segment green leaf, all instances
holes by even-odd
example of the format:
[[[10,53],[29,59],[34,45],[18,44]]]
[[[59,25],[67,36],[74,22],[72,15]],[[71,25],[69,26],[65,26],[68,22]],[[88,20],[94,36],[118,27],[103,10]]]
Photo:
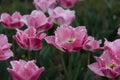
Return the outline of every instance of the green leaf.
[[[94,80],[95,75],[94,75],[92,71],[88,70],[87,71],[85,75],[84,80]]]

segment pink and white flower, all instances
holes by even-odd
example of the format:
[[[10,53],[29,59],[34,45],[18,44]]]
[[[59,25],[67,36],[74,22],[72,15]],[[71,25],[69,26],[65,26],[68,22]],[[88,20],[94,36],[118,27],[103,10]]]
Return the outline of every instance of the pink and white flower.
[[[74,6],[77,2],[79,0],[57,0],[60,5],[65,8],[69,8]]]
[[[117,60],[114,56],[110,55],[109,51],[105,50],[103,54],[99,57],[95,57],[97,62],[93,63],[89,65],[88,66],[90,70],[91,70],[96,74],[100,76],[104,76],[110,78],[114,78],[118,76],[119,74],[120,76],[120,60]]]
[[[117,33],[120,37],[120,28],[118,28],[118,31]]]
[[[13,53],[10,49],[10,48],[12,44],[8,43],[8,39],[6,35],[2,34],[0,34],[0,60],[5,60],[13,56]]]
[[[61,7],[57,7],[54,9],[49,9],[48,12],[51,18],[52,17],[53,18],[55,23],[61,25],[65,24],[68,25],[72,23],[75,19],[75,11],[69,9],[65,10]]]
[[[103,42],[100,40],[98,41],[93,38],[95,37],[89,36],[84,43],[83,49],[91,51],[94,51],[92,52],[102,49],[100,46],[100,44]]]
[[[120,39],[116,39],[115,41],[111,42],[106,40],[104,44],[104,50],[106,50],[113,56],[115,56],[119,61],[120,59]]]
[[[10,63],[12,67],[12,69],[8,68],[8,72],[10,73],[13,79],[14,80],[37,80],[38,78],[42,73],[45,69],[44,67],[38,68],[35,63],[37,62],[34,60],[32,60],[27,62],[23,60],[18,60],[20,61],[14,60],[12,61],[10,61]]]
[[[22,18],[21,14],[18,12],[14,12],[11,16],[7,13],[3,13],[2,12],[0,21],[4,26],[4,27],[12,29],[19,28],[21,28],[24,24],[25,23],[21,22],[21,18]]]
[[[44,33],[40,33],[42,32],[37,33],[35,28],[27,28],[27,29],[23,31],[18,29],[17,30],[16,36],[15,34],[13,37],[13,39],[16,40],[17,43],[21,48],[29,50],[29,51],[34,50],[40,50],[42,47],[42,39],[47,35]]]
[[[97,62],[93,63],[89,65],[88,64],[89,69],[93,71],[95,73],[101,76],[105,76],[109,78],[114,78],[120,75],[120,57],[119,59],[120,55],[120,39],[118,39],[112,42],[110,42],[106,40],[104,44],[104,51],[103,53],[100,57],[96,57]]]
[[[50,17],[46,17],[44,13],[40,11],[36,10],[35,10],[33,11],[32,11],[30,15],[24,15],[22,20],[27,26],[28,27],[33,27],[37,29],[35,30],[42,32],[51,28],[53,24],[52,19]]]
[[[69,52],[70,53],[71,52],[80,50],[83,46],[83,44],[87,37],[87,32],[85,27],[83,26],[79,26],[75,28],[71,27],[73,26],[62,25],[56,29],[55,34],[56,35],[50,36],[45,37],[45,39],[47,42],[48,43],[54,46],[60,50],[63,51]]]
[[[51,9],[55,8],[56,4],[56,0],[34,0],[33,4],[34,4],[35,7],[39,10],[44,11],[42,12],[47,12],[49,8],[50,9]]]

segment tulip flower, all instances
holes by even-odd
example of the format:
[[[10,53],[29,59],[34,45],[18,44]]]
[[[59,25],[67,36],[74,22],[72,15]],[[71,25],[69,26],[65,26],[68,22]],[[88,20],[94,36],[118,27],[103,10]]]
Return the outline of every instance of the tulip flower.
[[[73,26],[62,25],[56,29],[55,34],[56,35],[50,36],[45,37],[45,39],[47,42],[48,43],[54,46],[60,50],[66,52],[71,53],[71,52],[80,50],[83,46],[83,44],[87,37],[87,32],[85,27],[83,26],[79,26],[75,28],[71,27]]]
[[[49,17],[48,19],[43,12],[36,10],[35,10],[33,11],[32,12],[30,15],[24,15],[22,20],[27,26],[28,27],[34,27],[37,31],[42,32],[51,28],[53,24],[52,19]]]
[[[83,49],[91,51],[94,51],[92,52],[102,49],[100,46],[101,42],[102,44],[101,40],[98,41],[93,38],[95,37],[89,36],[84,43]]]
[[[33,3],[36,8],[36,9],[40,10],[44,12],[47,12],[49,8],[50,9],[51,9],[55,8],[56,4],[56,0],[34,0],[34,2]]]
[[[8,40],[6,35],[2,34],[0,34],[0,60],[5,60],[13,56],[13,52],[10,50],[10,48],[12,44],[8,43]]]
[[[118,28],[118,31],[117,33],[120,37],[120,28]]]
[[[12,61],[10,61],[10,63],[12,67],[12,69],[8,68],[7,69],[8,71],[11,75],[13,79],[14,80],[37,80],[38,78],[45,69],[44,67],[38,68],[35,63],[36,63],[35,60],[32,60],[27,62],[23,60],[18,60],[20,61],[14,60]]]
[[[63,25],[64,24],[68,25],[72,23],[75,19],[75,11],[69,9],[65,10],[61,7],[57,7],[54,9],[49,9],[48,12],[51,18],[52,17],[53,18],[55,23],[59,25]]]
[[[57,0],[60,5],[65,8],[69,8],[74,6],[77,2],[79,0]]]
[[[20,13],[18,12],[14,12],[11,16],[7,13],[3,13],[2,12],[0,21],[4,26],[5,27],[10,29],[21,28],[24,24],[21,20],[22,17]]]
[[[95,57],[97,62],[93,63],[89,65],[88,66],[90,70],[91,70],[96,74],[100,76],[104,76],[110,78],[116,78],[120,73],[120,60],[117,60],[114,56],[110,55],[109,51],[105,50],[103,54],[99,57]]]
[[[116,40],[111,42],[106,40],[104,44],[104,49],[108,51],[109,51],[109,53],[113,56],[115,56],[119,61],[120,59],[120,39],[116,39]]]
[[[40,33],[42,32],[37,33],[35,28],[31,27],[33,28],[28,28],[23,31],[18,29],[17,30],[16,36],[15,34],[13,37],[13,39],[16,40],[17,43],[21,48],[29,50],[29,51],[34,50],[40,50],[42,47],[42,39],[47,35],[44,33]]]

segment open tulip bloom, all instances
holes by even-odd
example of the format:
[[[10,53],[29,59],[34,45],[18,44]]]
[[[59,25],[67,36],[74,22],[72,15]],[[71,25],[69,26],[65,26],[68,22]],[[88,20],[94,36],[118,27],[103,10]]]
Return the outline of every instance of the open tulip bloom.
[[[34,0],[34,2],[33,3],[36,8],[36,9],[40,10],[44,12],[47,12],[49,8],[50,9],[53,9],[54,7],[55,9],[56,3],[57,5],[56,0]]]
[[[3,13],[2,12],[0,21],[4,26],[5,27],[11,29],[19,28],[23,27],[24,23],[21,21],[22,17],[20,13],[18,12],[14,12],[11,16],[7,13]]]
[[[66,25],[62,25],[56,29],[55,34],[54,36],[49,36],[45,37],[45,39],[47,42],[48,43],[54,46],[60,50],[63,51],[67,52],[71,52],[80,50],[83,46],[83,44],[87,37],[87,32],[85,27],[83,26],[79,26],[75,28],[74,28],[71,26]]]
[[[6,35],[2,34],[0,34],[0,60],[5,60],[13,56],[13,53],[10,49],[10,47],[13,45],[9,43],[8,44],[8,39]]]
[[[30,15],[24,15],[22,19],[22,23],[23,21],[27,26],[28,27],[34,27],[37,31],[42,32],[47,30],[51,28],[52,28],[53,24],[53,20],[49,17],[46,17],[44,13],[41,11],[37,10],[33,10]]]
[[[104,44],[104,49],[108,51],[109,51],[109,53],[117,59],[120,60],[120,39],[116,39],[116,40],[111,42],[106,40]]]
[[[91,51],[94,51],[92,52],[102,49],[100,46],[100,44],[103,42],[100,40],[98,41],[93,38],[95,37],[90,36],[89,35],[84,43],[83,49]]]
[[[118,60],[113,56],[110,55],[108,51],[104,51],[104,53],[99,57],[95,57],[97,61],[98,62],[93,63],[89,65],[88,66],[90,70],[91,70],[96,74],[100,76],[104,76],[110,78],[116,78],[120,73],[120,60]]]
[[[50,16],[51,17],[52,17],[55,23],[59,25],[64,25],[62,24],[70,25],[75,19],[75,11],[73,10],[67,9],[65,10],[61,7],[57,7],[54,9],[49,9],[48,12]]]
[[[44,33],[39,32],[37,33],[35,28],[31,27],[33,28],[28,28],[25,30],[24,31],[17,29],[17,31],[16,35],[13,36],[13,39],[16,40],[16,41],[21,48],[29,50],[29,51],[34,50],[40,50],[42,47],[42,39],[47,35]]]
[[[120,58],[119,60],[120,56],[120,52],[119,54],[120,50],[120,39],[118,39],[112,42],[110,42],[106,40],[104,46],[104,51],[103,53],[100,57],[96,57],[97,62],[93,63],[89,65],[88,64],[89,69],[93,71],[95,73],[101,76],[104,76],[110,78],[115,78],[120,75]]]
[[[45,69],[44,67],[38,68],[35,63],[37,62],[34,60],[29,61],[27,62],[23,60],[18,60],[20,61],[14,60],[10,62],[10,63],[12,67],[12,69],[8,68],[8,71],[11,75],[13,79],[14,80],[37,80],[38,78]]]

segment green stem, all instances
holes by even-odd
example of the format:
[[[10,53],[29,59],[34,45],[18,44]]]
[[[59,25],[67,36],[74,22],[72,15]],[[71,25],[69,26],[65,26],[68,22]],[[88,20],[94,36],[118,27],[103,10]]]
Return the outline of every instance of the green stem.
[[[67,77],[67,80],[72,80],[72,58],[73,58],[72,54],[69,54],[69,58],[68,71],[67,75],[68,73]]]
[[[66,77],[67,76],[67,72],[65,64],[64,59],[63,53],[61,53],[61,60],[64,71]]]
[[[37,56],[38,52],[36,50],[34,57],[35,60],[37,60]]]
[[[12,40],[12,45],[13,49],[12,47],[14,54],[14,55],[16,58],[18,54],[16,50],[16,45],[14,40]]]
[[[78,72],[79,74],[80,64],[78,60],[78,64],[76,68],[77,70],[74,77],[74,80],[77,80]]]
[[[90,53],[88,53],[88,66],[90,63]]]
[[[30,53],[32,52],[28,50],[27,56],[27,60],[30,60],[31,58],[30,54],[31,55]]]

